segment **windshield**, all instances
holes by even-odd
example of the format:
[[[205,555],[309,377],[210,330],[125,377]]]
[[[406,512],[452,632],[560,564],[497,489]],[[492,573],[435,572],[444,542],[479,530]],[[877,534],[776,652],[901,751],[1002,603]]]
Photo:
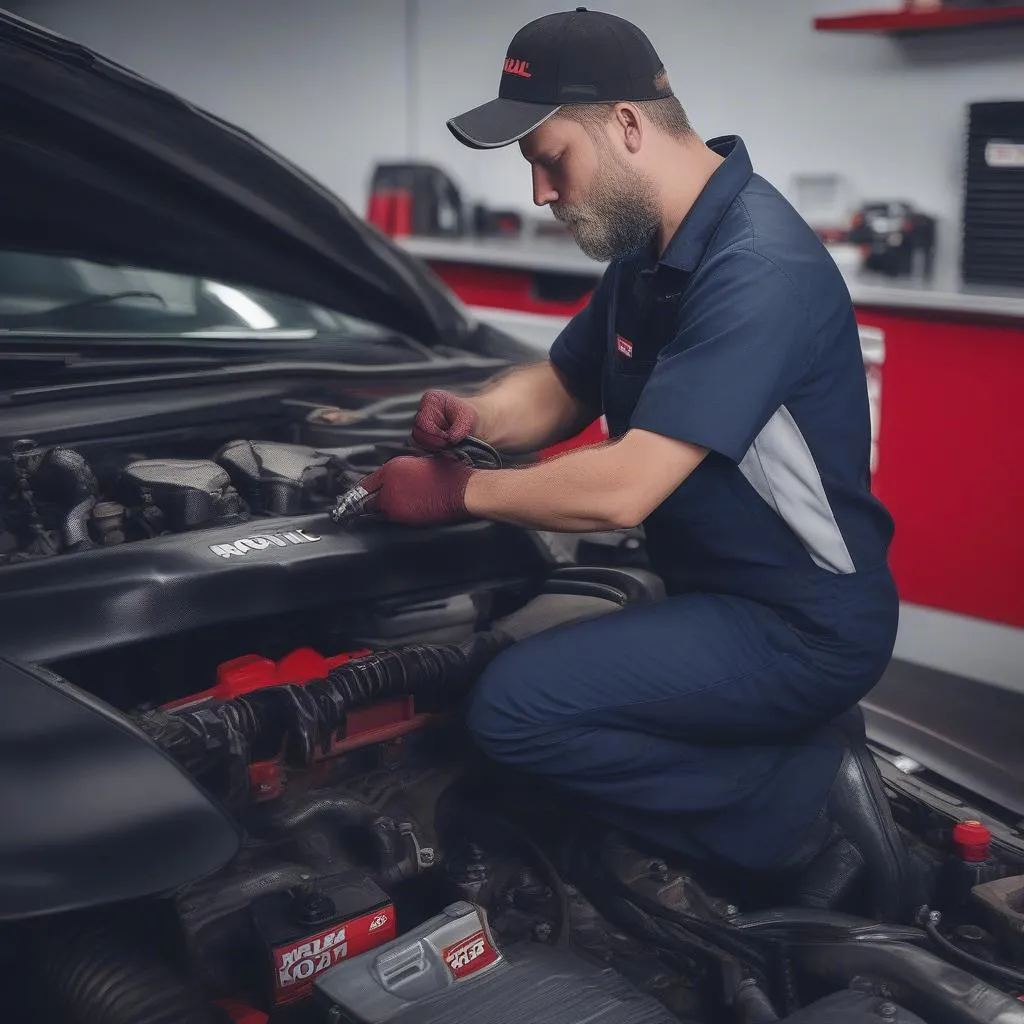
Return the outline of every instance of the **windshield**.
[[[226,338],[308,339],[322,336],[386,334],[379,326],[309,303],[249,287],[179,274],[30,253],[0,251],[0,336],[55,335],[119,337]]]

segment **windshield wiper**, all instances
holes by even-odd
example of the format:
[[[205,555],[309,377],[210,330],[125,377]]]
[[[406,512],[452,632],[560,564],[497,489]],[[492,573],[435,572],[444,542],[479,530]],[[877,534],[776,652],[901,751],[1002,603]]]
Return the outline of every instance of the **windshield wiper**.
[[[148,298],[158,300],[162,306],[167,307],[166,299],[156,291],[142,290],[125,290],[119,292],[98,294],[82,299],[62,304],[45,311],[45,315],[59,314],[64,312],[104,305],[131,298]]]
[[[28,313],[5,313],[0,318],[0,322],[4,322],[9,329],[12,323],[16,325],[13,329],[27,325],[47,325],[53,318],[66,314],[110,304],[134,298],[156,299],[165,310],[167,306],[166,299],[157,292],[145,290],[126,290],[112,293],[102,293],[51,307],[45,310]]]

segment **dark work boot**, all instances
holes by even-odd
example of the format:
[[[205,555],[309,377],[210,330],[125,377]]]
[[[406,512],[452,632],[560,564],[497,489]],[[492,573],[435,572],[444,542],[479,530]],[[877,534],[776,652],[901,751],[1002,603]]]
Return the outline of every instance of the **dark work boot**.
[[[835,907],[854,885],[863,879],[871,916],[882,922],[911,923],[919,904],[918,882],[902,838],[895,824],[877,765],[866,744],[861,712],[858,707],[833,724],[844,736],[845,750],[823,813],[822,823],[827,829],[827,836],[817,852],[806,858],[797,873],[797,898],[802,905],[825,908]]]

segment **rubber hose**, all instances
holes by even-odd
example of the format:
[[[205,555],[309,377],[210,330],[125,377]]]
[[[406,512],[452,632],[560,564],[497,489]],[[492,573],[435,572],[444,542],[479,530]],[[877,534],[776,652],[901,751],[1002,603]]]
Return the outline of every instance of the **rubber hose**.
[[[202,996],[176,977],[169,968],[149,953],[109,930],[97,929],[68,934],[53,931],[46,936],[41,966],[46,982],[43,998],[50,1000],[54,1013],[51,1019],[67,1024],[219,1024],[220,1018]]]
[[[656,900],[636,891],[620,878],[608,862],[608,847],[609,837],[605,836],[600,852],[599,861],[606,877],[617,887],[624,897],[651,916],[672,923],[729,953],[743,962],[763,967],[765,962],[762,953],[753,947],[749,937],[741,934],[727,924],[708,921],[695,915],[675,910],[665,906]]]
[[[61,502],[66,508],[63,529],[64,546],[70,551],[90,550],[94,545],[88,533],[88,518],[97,500],[99,486],[95,475],[83,456],[73,449],[54,447],[48,450],[32,480],[33,486],[52,498]]]
[[[833,911],[811,908],[784,908],[733,916],[729,918],[728,924],[739,931],[757,935],[770,933],[774,937],[825,941],[834,940],[857,941],[863,939],[923,944],[927,938],[922,930],[914,927],[884,924],[868,919]]]
[[[248,797],[249,787],[248,766],[252,759],[250,737],[259,731],[250,709],[243,700],[238,699],[180,712],[153,709],[133,716],[134,723],[188,772],[203,781],[229,804],[244,803]]]
[[[756,979],[746,973],[739,962],[729,957],[725,957],[720,961],[723,996],[725,1004],[732,1007],[739,1024],[772,1024],[779,1019],[773,1005]]]
[[[613,911],[621,916],[626,912],[642,924],[644,932],[649,937],[651,933],[672,936],[677,943],[684,942],[691,951],[691,956],[696,954],[718,966],[736,961],[754,969],[763,977],[766,972],[766,959],[761,951],[746,946],[736,937],[736,945],[742,948],[737,951],[718,944],[717,937],[710,937],[691,927],[689,916],[669,911],[660,904],[635,892],[610,869],[606,860],[607,852],[603,843],[601,848],[593,853],[581,848],[582,868],[588,873],[593,884],[586,887],[585,893],[597,909],[611,920]],[[620,920],[620,926],[627,930],[628,926]],[[683,932],[685,939],[676,933]]]
[[[96,504],[96,498],[90,496],[84,499],[67,513],[63,528],[64,542],[67,550],[71,552],[89,550],[95,546],[89,535],[88,528],[89,517]]]
[[[279,745],[282,729],[288,741],[286,754],[291,763],[307,767],[317,752],[328,753],[333,736],[343,727],[348,711],[377,701],[415,695],[419,709],[430,712],[450,707],[462,698],[488,663],[513,642],[500,631],[479,632],[461,642],[435,645],[410,644],[368,655],[332,669],[325,679],[313,680],[305,685],[268,688],[237,699],[245,704],[256,727],[256,735],[249,737],[256,748]]]
[[[723,950],[745,962],[757,964],[763,963],[763,958],[739,935],[731,934],[729,929],[674,910],[631,890],[627,885],[628,898],[643,910],[652,916],[669,922],[719,947]]]
[[[785,907],[734,915],[728,921],[735,927],[743,929],[756,929],[779,926],[790,926],[800,928],[822,927],[849,932],[858,928],[878,924],[871,919],[845,913],[815,908]]]
[[[342,828],[355,828],[369,838],[376,852],[378,881],[387,885],[395,884],[416,875],[420,869],[414,847],[405,848],[407,844],[393,819],[380,813],[353,797],[331,794],[316,797],[298,806],[273,813],[266,818],[267,823],[275,833],[287,835],[319,818],[337,819]]]
[[[787,950],[783,945],[776,950],[775,964],[780,992],[780,996],[785,1014],[789,1015],[796,1012],[800,1007],[795,977],[792,963]]]
[[[609,921],[640,942],[645,942],[716,970],[722,975],[723,987],[728,986],[729,977],[742,977],[742,966],[727,954],[695,937],[681,934],[651,917],[641,908],[624,897],[610,893],[606,893],[592,901],[596,909]]]
[[[523,830],[501,815],[492,811],[482,811],[474,809],[474,825],[487,824],[511,837],[513,843],[518,843],[529,854],[545,875],[557,902],[559,918],[554,945],[565,947],[569,945],[571,923],[569,899],[564,882],[550,859],[538,843]]]
[[[268,893],[284,891],[301,885],[311,879],[313,873],[308,866],[292,863],[276,863],[247,870],[241,874],[218,879],[215,888],[204,886],[178,895],[179,905],[187,915],[192,929],[197,932],[230,913],[248,907],[257,898]]]
[[[201,777],[220,772],[223,776],[217,792],[230,803],[246,800],[248,788],[247,766],[253,761],[275,756],[284,742],[288,762],[301,768],[310,765],[318,752],[327,754],[338,731],[344,726],[348,711],[381,700],[413,695],[421,711],[438,711],[452,706],[462,699],[485,667],[514,640],[497,629],[475,634],[462,642],[436,645],[411,644],[356,659],[332,670],[326,678],[313,680],[303,686],[292,684],[266,688],[232,699],[182,711],[149,710],[135,716],[136,724],[192,774]]]
[[[1024,990],[1024,973],[1011,967],[987,961],[975,956],[952,943],[943,936],[934,922],[926,921],[925,928],[929,937],[939,950],[947,956],[958,959],[975,970],[986,974],[1008,984]]]
[[[926,950],[902,943],[861,941],[847,942],[794,943],[789,950],[797,969],[833,989],[846,988],[856,976],[864,976],[885,984],[893,1000],[934,1024],[1024,1024],[1024,1004],[982,980],[948,963]]]
[[[749,978],[742,981],[733,997],[733,1003],[738,1020],[743,1024],[774,1024],[779,1018],[766,994],[754,979]]]

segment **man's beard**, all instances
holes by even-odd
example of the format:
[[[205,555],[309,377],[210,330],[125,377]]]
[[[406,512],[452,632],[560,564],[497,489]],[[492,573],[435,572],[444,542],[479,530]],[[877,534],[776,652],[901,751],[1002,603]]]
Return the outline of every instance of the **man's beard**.
[[[654,185],[648,178],[639,174],[606,148],[602,147],[602,166],[588,194],[576,204],[555,204],[552,209],[555,217],[565,225],[584,254],[598,262],[607,262],[633,255],[645,248],[660,227],[660,210]]]

